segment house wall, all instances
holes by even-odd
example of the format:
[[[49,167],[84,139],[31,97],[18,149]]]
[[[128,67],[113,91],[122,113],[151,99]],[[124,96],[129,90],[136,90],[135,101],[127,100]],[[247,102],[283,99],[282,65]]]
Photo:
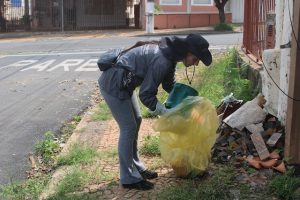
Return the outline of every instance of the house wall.
[[[206,13],[208,14],[203,13],[205,14],[163,14],[155,15],[154,21],[155,21],[154,25],[155,29],[159,29],[178,28],[183,28],[198,27],[211,26],[216,24],[219,23],[219,18],[218,14],[212,14]],[[226,14],[226,21],[231,21],[231,14]]]
[[[218,9],[214,5],[200,6],[191,6],[191,0],[182,0],[182,5],[167,6],[165,5],[159,5],[159,0],[155,0],[155,3],[160,6],[161,11],[155,15],[154,20],[154,25],[155,29],[181,28],[199,27],[204,26],[211,26],[219,23]],[[226,21],[230,23],[232,18],[230,13],[226,13]]]
[[[291,12],[291,16],[293,16],[293,0],[276,0],[276,38],[275,47],[276,48],[264,51],[263,55],[263,59],[265,66],[268,70],[273,79],[272,80],[265,69],[262,72],[262,91],[265,96],[267,101],[266,108],[270,113],[278,117],[281,122],[285,124],[286,120],[287,110],[287,99],[286,95],[281,92],[275,84],[275,83],[286,93],[288,93],[288,82],[290,63],[290,48],[280,48],[280,45],[286,44],[291,40],[291,36],[292,30],[289,16],[289,12]],[[288,2],[290,6],[290,11],[288,8]]]

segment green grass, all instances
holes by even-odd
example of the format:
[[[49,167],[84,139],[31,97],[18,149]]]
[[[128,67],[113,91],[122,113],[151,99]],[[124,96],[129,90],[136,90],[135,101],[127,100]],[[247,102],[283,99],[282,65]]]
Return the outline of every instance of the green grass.
[[[218,23],[220,24],[216,24],[214,27],[214,30],[217,31],[223,31],[224,30],[229,31],[233,31],[234,27],[232,24],[224,23]]]
[[[182,183],[179,185],[167,187],[161,190],[159,193],[157,197],[158,200],[182,200],[193,199],[197,199],[197,190],[195,186],[193,181],[189,181]]]
[[[140,149],[140,153],[143,155],[153,156],[157,156],[160,155],[159,142],[159,136],[151,136],[149,135],[145,137],[144,142]]]
[[[279,198],[285,200],[293,200],[300,199],[300,193],[295,193],[295,190],[300,187],[300,181],[299,177],[293,176],[293,172],[291,169],[284,174],[279,174],[273,178],[270,184],[269,185],[269,191],[275,195]]]
[[[55,194],[48,198],[48,200],[65,199],[79,199],[81,198],[86,199],[90,199],[90,195],[84,195],[80,194],[78,195],[74,195],[73,192],[79,192],[83,190],[87,185],[96,185],[101,183],[106,182],[111,185],[115,185],[115,181],[117,178],[117,173],[107,172],[101,167],[99,163],[92,163],[91,166],[87,167],[83,167],[79,165],[74,165],[74,168],[64,176],[64,177],[59,183]]]
[[[78,191],[84,187],[88,181],[89,179],[88,174],[84,171],[78,168],[75,168],[75,169],[65,175],[65,177],[60,182],[58,186],[57,193],[58,196],[63,196],[66,194],[73,192]]]
[[[34,177],[24,182],[13,182],[9,184],[0,187],[0,199],[4,198],[5,199],[21,200],[25,199],[29,199],[33,200],[38,199],[40,194],[44,190],[50,179],[50,175],[45,175],[39,174]]]
[[[45,133],[45,137],[43,141],[38,142],[35,146],[36,153],[39,155],[41,155],[45,163],[48,164],[54,161],[55,156],[59,149],[59,144],[54,139],[54,134],[50,131],[49,131]]]
[[[63,165],[70,165],[83,164],[87,164],[91,162],[98,154],[96,150],[97,149],[95,149],[88,147],[83,147],[78,144],[74,144],[70,149],[70,150],[67,155],[63,156],[59,156],[58,159],[57,164],[58,166]]]
[[[254,98],[256,95],[253,91],[252,85],[250,81],[244,78],[247,68],[245,67],[237,67],[237,51],[234,49],[230,49],[224,58],[220,59],[213,63],[211,67],[202,67],[198,75],[200,78],[198,82],[196,87],[199,92],[200,96],[206,97],[211,100],[214,105],[216,106],[220,104],[221,100],[232,92],[234,97],[241,100],[248,101]]]
[[[158,199],[178,200],[189,199],[217,200],[222,199],[231,199],[229,191],[231,189],[236,189],[237,187],[233,185],[233,179],[235,175],[234,170],[231,166],[223,166],[215,171],[213,176],[206,180],[200,182],[195,180],[189,180],[183,184],[167,187],[160,191],[158,195]]]
[[[98,107],[97,111],[92,115],[92,120],[95,121],[103,121],[110,120],[112,117],[112,115],[107,105],[103,99],[99,104]]]

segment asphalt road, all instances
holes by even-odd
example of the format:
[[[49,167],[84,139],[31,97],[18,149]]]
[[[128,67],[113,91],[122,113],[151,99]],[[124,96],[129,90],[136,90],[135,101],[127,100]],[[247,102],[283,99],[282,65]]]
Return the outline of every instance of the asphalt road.
[[[96,89],[98,77],[100,73],[96,66],[96,62],[100,54],[110,48],[125,46],[130,46],[138,40],[153,39],[157,39],[160,37],[113,37],[103,38],[95,37],[73,38],[69,37],[63,38],[57,38],[43,38],[31,40],[0,41],[0,151],[0,185],[13,181],[25,178],[25,171],[29,169],[30,165],[28,159],[29,152],[34,152],[34,145],[42,139],[45,132],[50,131],[56,132],[61,128],[63,124],[88,107],[93,90]],[[209,35],[204,36],[210,43],[213,51],[226,48],[229,45],[239,45],[242,41],[242,34]]]

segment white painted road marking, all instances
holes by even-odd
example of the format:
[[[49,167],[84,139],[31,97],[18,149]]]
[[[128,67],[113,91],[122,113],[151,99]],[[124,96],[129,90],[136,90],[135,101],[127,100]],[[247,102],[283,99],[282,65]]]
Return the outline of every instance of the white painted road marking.
[[[4,57],[20,57],[37,56],[50,56],[67,55],[75,55],[92,54],[101,54],[107,51],[93,51],[91,52],[57,52],[45,53],[41,53],[25,54],[18,54],[4,55]]]

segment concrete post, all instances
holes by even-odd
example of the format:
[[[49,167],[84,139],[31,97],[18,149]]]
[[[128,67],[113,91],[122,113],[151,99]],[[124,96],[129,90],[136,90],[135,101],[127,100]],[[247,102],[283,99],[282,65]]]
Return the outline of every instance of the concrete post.
[[[147,0],[146,7],[146,32],[149,33],[154,33],[154,0]]]

